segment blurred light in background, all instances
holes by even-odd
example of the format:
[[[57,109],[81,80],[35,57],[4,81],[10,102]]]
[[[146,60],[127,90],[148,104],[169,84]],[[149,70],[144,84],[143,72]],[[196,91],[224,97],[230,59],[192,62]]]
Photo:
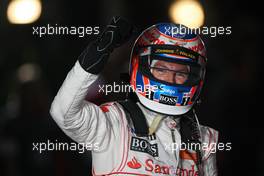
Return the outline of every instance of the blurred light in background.
[[[26,24],[31,23],[35,21],[40,17],[41,13],[41,9],[42,9],[40,0],[14,0],[10,2],[7,11],[7,17],[10,23],[17,24]]]
[[[23,83],[36,80],[40,77],[40,70],[39,66],[31,63],[28,63],[21,65],[18,70],[17,72],[17,76],[20,82]]]
[[[173,22],[176,23],[182,24],[190,28],[197,28],[202,26],[204,22],[204,13],[202,5],[197,1],[195,0],[178,0],[180,1],[175,1],[170,7],[169,11],[169,15]]]

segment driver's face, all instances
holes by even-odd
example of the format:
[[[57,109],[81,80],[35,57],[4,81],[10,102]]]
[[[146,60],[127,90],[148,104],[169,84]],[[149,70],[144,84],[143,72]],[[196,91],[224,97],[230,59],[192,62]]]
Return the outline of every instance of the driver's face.
[[[160,80],[165,81],[170,83],[183,84],[185,83],[188,78],[188,74],[190,71],[189,66],[176,63],[167,62],[165,61],[159,60],[152,66],[151,70],[151,74],[152,73],[154,77]]]

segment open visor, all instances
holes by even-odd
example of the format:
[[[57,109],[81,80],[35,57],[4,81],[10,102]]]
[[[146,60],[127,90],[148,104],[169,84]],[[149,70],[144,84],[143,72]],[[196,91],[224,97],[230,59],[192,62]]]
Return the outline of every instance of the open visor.
[[[191,86],[198,85],[201,80],[204,76],[205,68],[205,58],[191,50],[182,47],[170,45],[155,45],[151,46],[148,46],[140,49],[140,56],[139,63],[140,67],[139,69],[142,74],[145,75],[151,79],[168,85],[178,85]]]

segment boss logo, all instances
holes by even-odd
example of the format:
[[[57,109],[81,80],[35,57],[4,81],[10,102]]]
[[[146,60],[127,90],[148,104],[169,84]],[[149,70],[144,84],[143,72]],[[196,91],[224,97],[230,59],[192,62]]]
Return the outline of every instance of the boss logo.
[[[162,94],[160,96],[159,102],[163,104],[172,105],[176,105],[178,98],[178,97],[167,96]]]
[[[131,142],[130,150],[146,153],[150,154],[151,156],[156,157],[158,156],[158,148],[157,144],[151,144],[146,140],[139,138],[136,137],[132,137]]]

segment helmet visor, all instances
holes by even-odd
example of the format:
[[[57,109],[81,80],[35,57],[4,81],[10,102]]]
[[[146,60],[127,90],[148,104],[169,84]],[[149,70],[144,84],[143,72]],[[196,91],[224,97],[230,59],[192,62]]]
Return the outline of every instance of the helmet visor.
[[[171,83],[179,84],[183,84],[186,83],[186,82],[190,76],[190,66],[182,64],[169,62],[162,60],[152,60],[152,63],[150,64],[150,68],[149,68],[152,75],[153,76],[157,79],[161,81],[165,81]]]
[[[192,51],[188,50],[188,49],[177,46],[150,46],[142,48],[139,61],[140,69],[141,73],[145,75],[154,80],[170,85],[176,85],[191,86],[198,85],[200,81],[204,78],[205,68],[204,62],[202,57]]]
[[[197,85],[203,77],[204,73],[204,69],[200,66],[196,64],[191,64],[187,62],[183,62],[176,59],[172,59],[164,57],[154,57],[148,56],[148,58],[143,58],[149,60],[145,63],[142,58],[143,63],[141,68],[141,72],[146,75],[150,78],[157,81],[170,85],[179,85],[190,86]]]

